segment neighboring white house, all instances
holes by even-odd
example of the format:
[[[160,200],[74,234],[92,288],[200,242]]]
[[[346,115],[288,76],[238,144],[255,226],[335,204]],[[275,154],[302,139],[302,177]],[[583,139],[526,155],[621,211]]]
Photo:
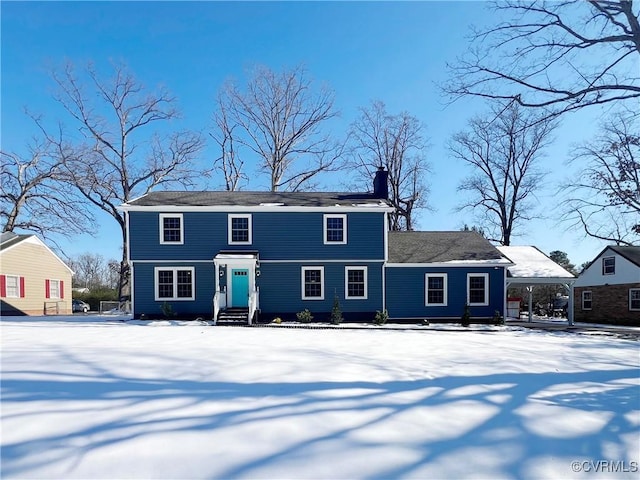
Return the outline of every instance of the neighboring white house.
[[[574,292],[575,300],[574,317],[576,321],[616,323],[636,325],[640,326],[640,247],[632,246],[608,246],[596,256],[580,275],[574,284]]]

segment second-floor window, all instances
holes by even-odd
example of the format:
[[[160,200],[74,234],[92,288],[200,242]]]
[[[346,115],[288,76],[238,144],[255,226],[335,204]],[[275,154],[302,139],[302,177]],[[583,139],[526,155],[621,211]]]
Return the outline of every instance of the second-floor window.
[[[183,219],[182,214],[160,214],[160,244],[183,244]]]
[[[251,214],[243,214],[241,215],[229,215],[228,220],[228,244],[233,244],[248,245],[252,243],[252,237]]]
[[[602,274],[605,275],[611,275],[615,274],[615,257],[606,257],[602,259]]]
[[[334,215],[328,214],[324,216],[324,244],[347,244],[347,216],[344,214],[338,214]]]

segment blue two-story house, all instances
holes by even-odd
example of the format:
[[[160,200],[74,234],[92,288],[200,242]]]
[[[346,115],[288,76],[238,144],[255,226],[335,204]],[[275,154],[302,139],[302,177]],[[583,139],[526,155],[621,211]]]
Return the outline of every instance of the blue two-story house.
[[[212,318],[216,321],[269,321],[274,318],[295,319],[296,313],[308,308],[317,321],[328,320],[336,297],[346,321],[372,321],[376,311],[387,310],[390,318],[459,319],[468,303],[472,317],[487,318],[504,309],[506,266],[511,264],[490,243],[474,232],[389,232],[388,216],[393,210],[387,201],[387,173],[381,170],[376,174],[373,193],[210,192],[152,192],[121,206],[127,220],[129,260],[132,274],[132,305],[134,317],[156,317],[169,311],[178,316]]]

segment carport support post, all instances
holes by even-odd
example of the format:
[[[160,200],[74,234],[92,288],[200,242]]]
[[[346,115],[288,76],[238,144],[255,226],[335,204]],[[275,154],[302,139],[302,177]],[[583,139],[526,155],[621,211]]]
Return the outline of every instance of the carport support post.
[[[530,285],[526,287],[526,289],[528,293],[528,301],[529,305],[528,310],[528,322],[532,321],[533,310],[532,305],[533,295],[532,295],[534,287],[533,285]]]
[[[573,283],[568,284],[564,284],[565,288],[567,288],[569,297],[568,302],[567,313],[568,325],[573,327],[574,323],[574,298]]]

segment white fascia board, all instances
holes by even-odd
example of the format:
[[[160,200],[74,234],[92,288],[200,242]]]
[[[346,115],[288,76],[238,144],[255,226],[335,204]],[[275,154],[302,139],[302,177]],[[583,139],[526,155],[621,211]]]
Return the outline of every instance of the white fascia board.
[[[523,277],[507,277],[506,281],[507,285],[531,285],[550,284],[548,285],[567,284],[572,285],[576,281],[576,277],[529,277],[531,278]]]
[[[174,205],[156,206],[134,206],[126,204],[122,204],[116,208],[121,211],[173,212],[221,212],[225,213],[242,212],[250,212],[254,213],[263,212],[318,212],[341,213],[349,213],[367,211],[391,212],[395,209],[391,207],[382,205],[375,206],[361,206],[357,205],[339,206],[315,206],[311,207],[299,206],[230,206],[178,206]]]
[[[314,263],[319,265],[331,263],[346,264],[350,266],[362,266],[359,264],[384,263],[384,259],[290,259],[270,260],[260,259],[260,263],[291,263],[300,264],[298,263],[310,264]]]
[[[430,268],[435,267],[439,268],[448,267],[507,267],[514,264],[513,263],[497,260],[499,261],[454,261],[444,262],[422,263],[387,263],[386,266],[392,268],[400,268],[404,267],[415,268]]]
[[[12,249],[18,246],[30,243],[38,245],[43,247],[60,263],[70,272],[72,276],[76,273],[56,254],[41,240],[35,235],[31,235],[23,240],[1,250],[0,249],[0,253],[3,253]]]

